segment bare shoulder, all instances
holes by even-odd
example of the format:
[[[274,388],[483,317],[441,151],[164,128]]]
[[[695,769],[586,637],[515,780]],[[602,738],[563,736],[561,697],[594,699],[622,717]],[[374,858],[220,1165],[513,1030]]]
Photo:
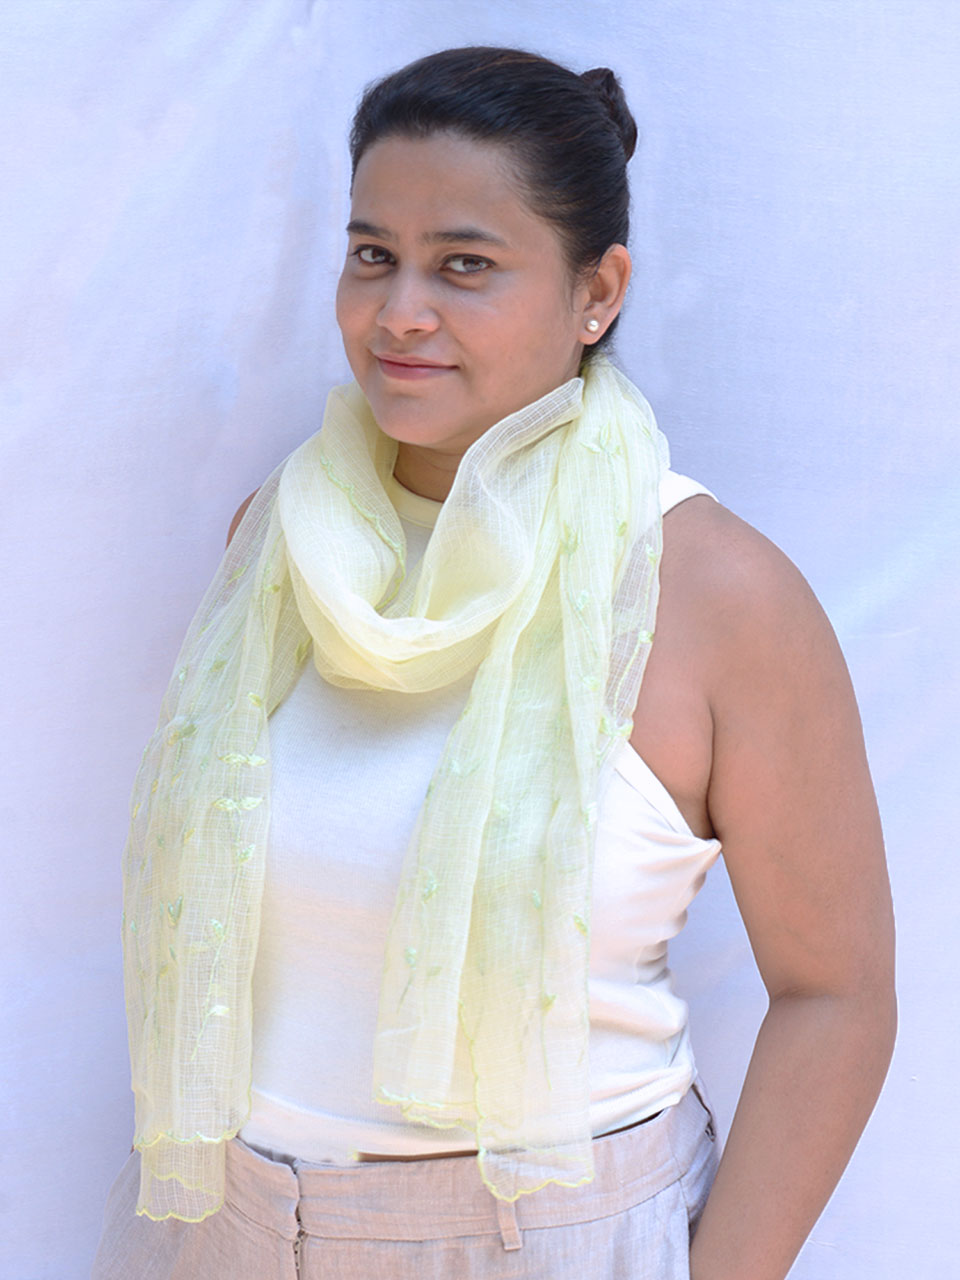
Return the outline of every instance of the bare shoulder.
[[[665,562],[668,570],[679,565],[685,577],[693,577],[697,590],[706,594],[713,606],[727,600],[731,611],[749,599],[781,606],[814,598],[803,576],[792,562],[771,540],[717,501],[701,495],[681,503],[667,514],[664,523]]]
[[[247,510],[259,490],[257,490],[252,493],[241,503],[233,517],[228,532],[227,541],[227,545],[229,545]]]
[[[669,512],[664,521],[664,552],[661,578],[662,604],[670,613],[676,613],[698,638],[699,661],[714,700],[731,691],[730,680],[739,669],[748,679],[758,674],[757,662],[764,669],[781,669],[789,663],[796,671],[800,656],[832,666],[844,664],[830,623],[802,573],[782,551],[763,534],[716,501],[702,496],[687,500]]]

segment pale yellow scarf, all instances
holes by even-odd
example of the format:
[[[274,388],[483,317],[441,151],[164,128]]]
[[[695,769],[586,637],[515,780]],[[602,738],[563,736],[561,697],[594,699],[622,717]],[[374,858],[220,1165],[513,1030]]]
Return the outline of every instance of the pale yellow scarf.
[[[602,357],[576,378],[494,426],[466,452],[421,562],[408,574],[403,529],[385,490],[398,446],[380,431],[356,385],[332,391],[321,428],[262,486],[192,623],[137,779],[124,875],[125,978],[141,1179],[138,1213],[196,1221],[217,1210],[223,1202],[225,1145],[250,1115],[252,982],[268,836],[270,781],[269,715],[290,689],[309,651],[323,678],[336,685],[418,692],[438,688],[474,671],[471,694],[444,747],[410,841],[385,955],[374,1063],[376,1097],[426,1125],[462,1129],[477,1148],[480,1173],[494,1195],[509,1200],[553,1182],[574,1186],[591,1178],[587,989],[591,884],[598,791],[614,747],[628,734],[655,618],[660,535],[658,484],[667,450],[643,396]]]

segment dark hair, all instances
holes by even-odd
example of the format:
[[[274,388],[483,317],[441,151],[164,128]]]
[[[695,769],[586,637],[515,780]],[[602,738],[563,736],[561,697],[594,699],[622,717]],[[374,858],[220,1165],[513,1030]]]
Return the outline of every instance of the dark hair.
[[[352,176],[366,149],[386,136],[424,137],[447,130],[477,141],[495,141],[511,148],[524,194],[531,209],[553,224],[560,237],[572,278],[578,279],[595,267],[612,243],[627,244],[629,229],[629,191],[625,167],[636,146],[637,129],[616,76],[606,67],[578,74],[536,54],[515,49],[479,46],[447,50],[418,60],[367,87],[354,117],[350,137]],[[586,351],[596,350],[612,337],[616,319],[599,342]]]

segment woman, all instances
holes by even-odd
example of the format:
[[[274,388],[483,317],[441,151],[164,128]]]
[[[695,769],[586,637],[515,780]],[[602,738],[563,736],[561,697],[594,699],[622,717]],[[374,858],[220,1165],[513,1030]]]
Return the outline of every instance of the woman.
[[[800,576],[778,551],[695,484],[666,470],[664,448],[644,399],[604,358],[629,279],[626,167],[637,132],[612,72],[574,73],[518,50],[461,49],[423,59],[368,90],[354,120],[352,210],[336,313],[357,385],[332,392],[323,425],[241,509],[225,561],[192,626],[138,780],[126,867],[124,937],[138,1147],[112,1190],[94,1276],[478,1276],[783,1277],[836,1183],[876,1100],[893,1045],[892,920],[879,826],[850,682],[829,625]],[[672,993],[665,948],[721,845],[770,1001],[718,1171],[713,1120],[695,1075],[683,1003]]]

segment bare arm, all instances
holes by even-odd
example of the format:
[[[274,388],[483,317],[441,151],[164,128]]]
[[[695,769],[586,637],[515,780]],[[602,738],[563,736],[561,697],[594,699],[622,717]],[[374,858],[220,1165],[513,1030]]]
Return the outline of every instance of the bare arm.
[[[253,491],[241,504],[234,516],[229,527],[227,541],[228,546],[232,539],[254,497],[258,491]]]
[[[725,511],[701,509],[696,518],[708,522],[710,553],[703,563],[703,624],[713,628],[702,658],[713,725],[713,761],[708,790],[709,819],[721,840],[731,881],[771,1003],[758,1037],[717,1177],[691,1248],[691,1280],[783,1280],[838,1181],[874,1105],[889,1064],[896,1028],[893,919],[879,822],[853,692],[839,646],[819,605],[798,572],[766,539]]]

